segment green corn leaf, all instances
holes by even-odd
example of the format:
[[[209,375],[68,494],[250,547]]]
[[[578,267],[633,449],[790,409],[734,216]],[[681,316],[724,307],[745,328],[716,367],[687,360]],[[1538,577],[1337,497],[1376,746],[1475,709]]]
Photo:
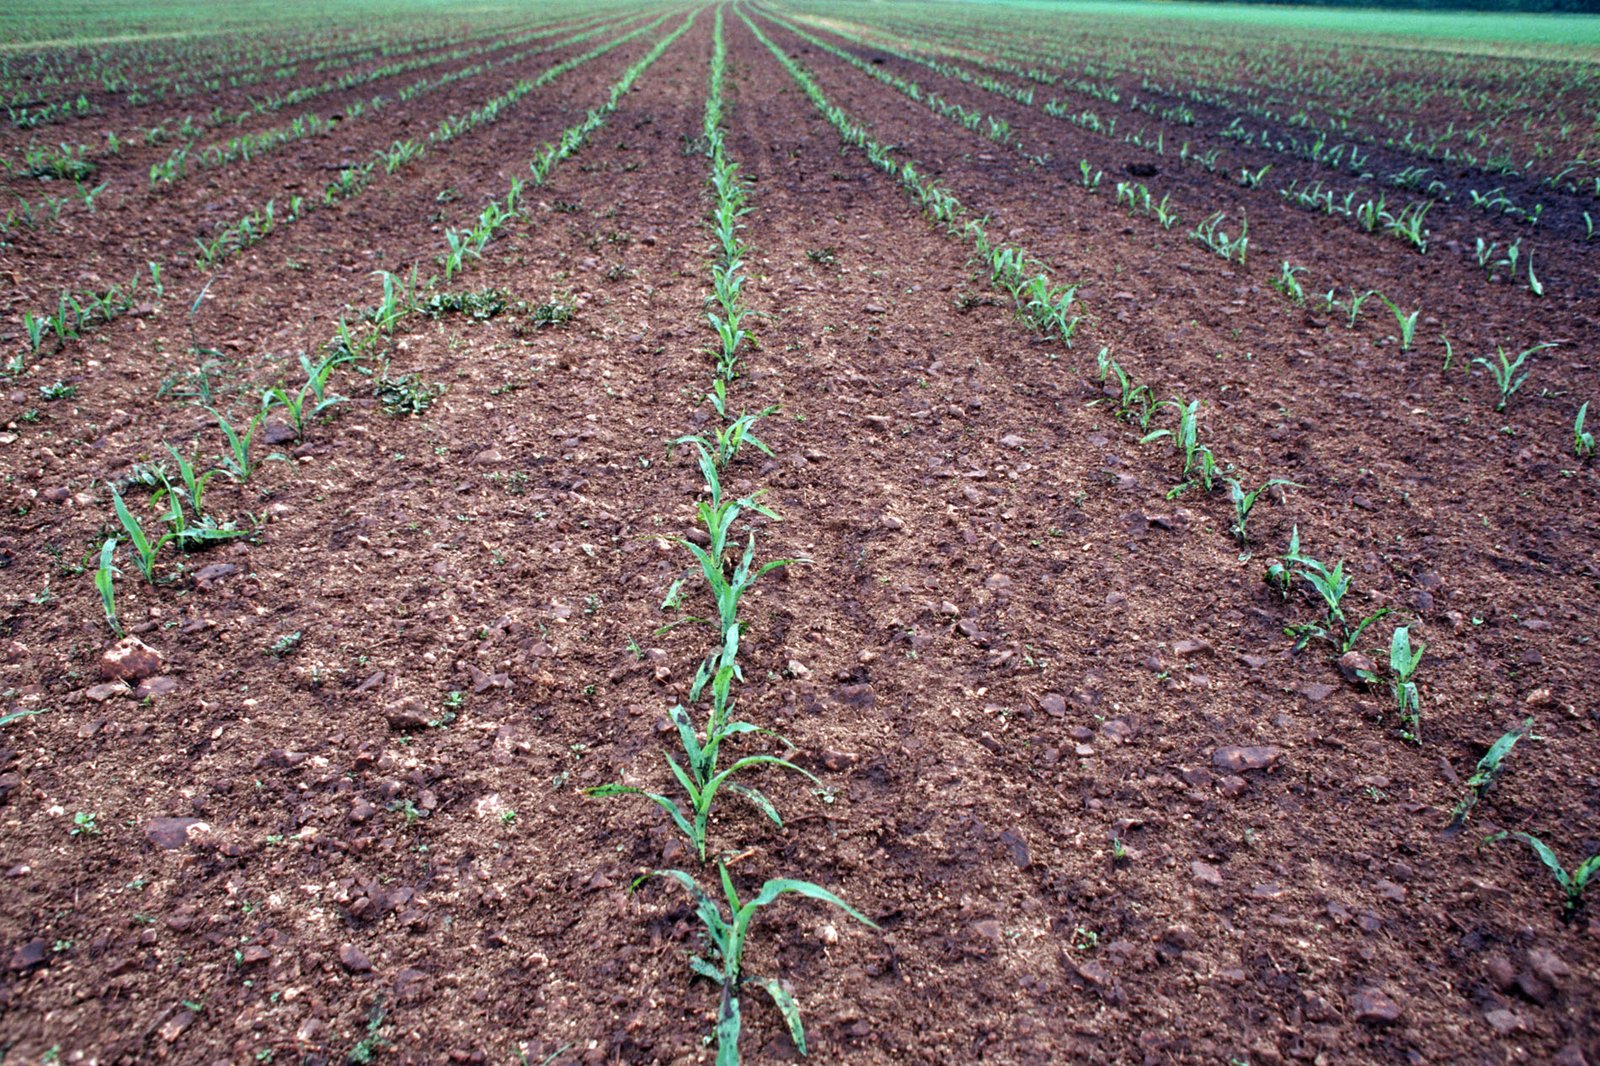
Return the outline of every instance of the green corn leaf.
[[[802,1056],[807,1054],[804,1030],[797,1004],[794,999],[776,978],[760,978],[760,984],[768,993],[784,1019],[796,1049]]]
[[[1527,844],[1535,853],[1561,886],[1570,896],[1572,892],[1572,882],[1570,876],[1550,847],[1533,835],[1520,831],[1508,832],[1502,831],[1487,838],[1486,843],[1497,842],[1508,838],[1519,840]]]

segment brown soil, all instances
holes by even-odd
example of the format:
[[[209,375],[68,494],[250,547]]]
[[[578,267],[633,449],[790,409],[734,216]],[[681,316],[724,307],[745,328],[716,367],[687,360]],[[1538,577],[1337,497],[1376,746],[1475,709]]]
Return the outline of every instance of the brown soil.
[[[733,489],[765,488],[784,521],[759,523],[761,556],[810,560],[762,579],[747,599],[741,712],[784,735],[836,793],[827,803],[797,777],[764,777],[786,827],[725,803],[711,826],[742,888],[793,875],[831,887],[884,927],[875,934],[813,904],[780,903],[757,920],[748,967],[792,983],[819,1063],[1600,1061],[1600,911],[1563,923],[1555,885],[1522,845],[1475,846],[1496,827],[1538,832],[1570,863],[1600,849],[1593,627],[1600,480],[1570,453],[1572,412],[1593,389],[1592,300],[1495,291],[1454,258],[1415,255],[1318,218],[1251,199],[1251,266],[1226,266],[1177,230],[1252,193],[1186,172],[1184,224],[1168,234],[1074,185],[1076,161],[1106,144],[1039,113],[985,106],[1049,144],[1055,164],[1036,168],[763,22],[831,97],[1081,289],[1089,318],[1070,352],[1030,334],[973,274],[966,246],[939,233],[816,113],[764,47],[730,13],[729,152],[752,181],[748,301],[757,338],[731,402],[747,411],[782,404],[759,428],[775,458],[745,453]],[[115,523],[104,486],[170,442],[222,446],[209,417],[159,387],[189,368],[193,342],[225,352],[219,401],[238,413],[375,291],[369,271],[427,259],[490,198],[667,28],[576,70],[507,118],[232,259],[189,324],[203,276],[177,278],[163,303],[69,344],[10,384],[4,408],[0,712],[43,711],[0,729],[0,1051],[20,1061],[342,1062],[374,1026],[373,1062],[706,1063],[717,994],[688,970],[695,917],[676,888],[629,884],[662,863],[699,870],[657,809],[579,792],[616,779],[665,788],[665,708],[683,697],[707,638],[658,609],[689,558],[667,539],[690,531],[700,475],[665,442],[708,424],[706,157],[684,149],[700,133],[712,23],[706,10],[586,146],[529,195],[530,213],[451,286],[574,301],[574,322],[540,330],[523,314],[413,324],[392,342],[390,369],[449,387],[422,415],[388,416],[353,372],[335,382],[353,400],[241,485],[214,478],[211,508],[267,516],[260,537],[161,565],[167,583],[146,586],[122,548],[118,607],[173,685],[145,699],[95,688],[108,634],[86,564]],[[1360,613],[1388,605],[1423,642],[1421,747],[1399,740],[1386,688],[1347,682],[1322,645],[1296,655],[1281,629],[1312,610],[1274,597],[1260,574],[1295,526],[1311,555],[1348,561]],[[1250,478],[1290,477],[1301,486],[1253,513],[1249,556],[1230,539],[1226,497],[1168,496],[1175,460],[1099,406],[1093,355],[1102,345],[1161,394],[1205,399],[1205,439]],[[1381,308],[1351,329],[1279,298],[1265,269],[1295,248],[1343,284],[1392,286],[1433,318],[1403,354]],[[1464,351],[1563,338],[1501,416],[1482,372],[1439,374],[1441,329]],[[1441,834],[1478,757],[1529,713],[1537,725],[1463,835]],[[796,1059],[775,1010],[748,999],[745,1061]],[[111,215],[79,254],[140,262],[155,235]],[[239,189],[313,160],[289,149],[247,171]],[[431,96],[413,115],[423,131],[449,109]],[[1239,769],[1233,748],[1266,748],[1261,769]],[[78,394],[45,403],[38,388],[60,378]]]

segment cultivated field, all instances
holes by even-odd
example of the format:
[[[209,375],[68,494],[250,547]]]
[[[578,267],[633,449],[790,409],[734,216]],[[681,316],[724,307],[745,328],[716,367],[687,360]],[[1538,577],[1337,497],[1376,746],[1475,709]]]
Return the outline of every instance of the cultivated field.
[[[3,305],[0,318],[0,1061],[8,1063],[757,1063],[1245,1063],[1600,1062],[1600,855],[1600,476],[1594,460],[1600,194],[1600,38],[1591,22],[1131,7],[815,2],[454,6],[429,2],[153,7],[28,3],[0,15]]]

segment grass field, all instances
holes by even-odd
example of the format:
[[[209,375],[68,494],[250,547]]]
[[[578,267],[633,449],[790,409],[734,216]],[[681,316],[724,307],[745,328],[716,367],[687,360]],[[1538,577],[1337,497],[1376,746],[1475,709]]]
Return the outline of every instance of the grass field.
[[[1179,1063],[1600,1062],[1600,915],[1588,891],[1600,865],[1600,521],[1591,404],[1600,398],[1596,20],[1163,4],[348,2],[325,5],[13,5],[0,18],[0,278],[0,1062],[307,1063]]]

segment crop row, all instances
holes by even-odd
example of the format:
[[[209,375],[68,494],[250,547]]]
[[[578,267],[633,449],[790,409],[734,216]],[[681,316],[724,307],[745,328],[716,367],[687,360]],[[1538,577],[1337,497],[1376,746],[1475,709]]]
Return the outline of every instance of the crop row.
[[[196,269],[208,270],[242,250],[255,245],[286,224],[298,222],[314,211],[360,196],[370,186],[379,163],[390,175],[422,158],[428,149],[416,141],[397,142],[377,153],[377,159],[343,168],[318,199],[292,195],[280,214],[275,198],[230,223],[219,224],[209,237],[196,239]],[[534,78],[522,80],[464,116],[451,116],[429,135],[428,144],[437,145],[452,141],[472,130],[497,121],[530,92],[550,84],[569,71],[657,28],[668,16],[662,16],[589,51],[557,63]],[[459,255],[469,254],[464,245]]]
[[[1359,652],[1361,638],[1391,611],[1386,607],[1364,614],[1351,612],[1353,580],[1341,561],[1328,565],[1303,551],[1297,526],[1286,549],[1265,569],[1264,580],[1285,602],[1297,598],[1314,608],[1311,618],[1284,625],[1299,651],[1315,640],[1325,643],[1344,669],[1356,669],[1365,682],[1389,687],[1397,736],[1417,745],[1422,741],[1422,701],[1416,675],[1424,659],[1425,645],[1412,643],[1409,624],[1392,628],[1383,667]],[[1053,284],[1044,265],[1024,249],[995,241],[954,195],[923,175],[913,160],[897,161],[896,150],[876,142],[861,124],[828,100],[806,69],[751,24],[751,29],[838,132],[844,145],[861,149],[876,168],[894,180],[946,234],[968,240],[992,284],[1010,297],[1020,318],[1047,335],[1063,333],[1036,294],[1066,290]],[[1138,428],[1141,443],[1169,442],[1175,452],[1178,479],[1170,496],[1197,490],[1206,499],[1224,493],[1233,513],[1228,526],[1241,546],[1249,545],[1248,518],[1259,501],[1296,485],[1287,479],[1273,476],[1257,484],[1244,479],[1206,443],[1198,401],[1174,396],[1160,400],[1152,386],[1134,380],[1103,346],[1098,357],[1100,383],[1115,385],[1107,400],[1116,418]],[[1566,891],[1568,916],[1600,864],[1600,855],[1568,871],[1542,841],[1525,833],[1500,834],[1489,839],[1520,838],[1533,848]],[[1525,724],[1492,746],[1458,811],[1458,819],[1489,789],[1516,737],[1530,728]],[[1480,359],[1500,386],[1502,406],[1527,376],[1521,367],[1532,349],[1512,361],[1502,351],[1498,365]],[[1584,407],[1575,430],[1575,447],[1582,456]],[[1151,427],[1166,410],[1176,414],[1175,425]],[[1061,337],[1070,344],[1070,330]]]

